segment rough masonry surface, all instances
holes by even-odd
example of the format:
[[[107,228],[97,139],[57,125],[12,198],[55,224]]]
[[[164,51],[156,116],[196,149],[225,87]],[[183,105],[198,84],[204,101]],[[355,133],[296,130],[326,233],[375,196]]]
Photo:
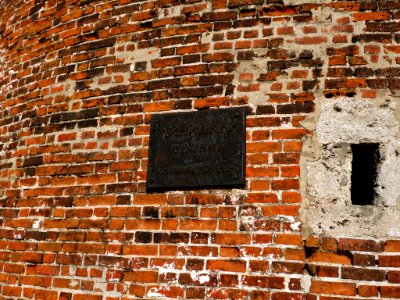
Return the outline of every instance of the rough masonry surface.
[[[400,299],[399,149],[400,43],[400,2],[394,0],[330,1],[258,0],[142,0],[0,0],[0,299],[69,299],[73,300],[158,299],[226,299],[309,300]],[[244,188],[228,189],[175,190],[162,193],[146,193],[146,184],[150,123],[153,115],[223,108],[246,107],[246,176]],[[351,144],[380,143],[380,161],[374,206],[352,206],[350,196],[352,159]]]

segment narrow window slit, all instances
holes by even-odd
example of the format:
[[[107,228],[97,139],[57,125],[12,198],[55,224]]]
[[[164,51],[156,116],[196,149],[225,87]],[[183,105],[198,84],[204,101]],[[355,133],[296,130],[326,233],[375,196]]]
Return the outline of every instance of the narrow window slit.
[[[351,199],[353,205],[373,205],[376,193],[375,189],[376,185],[377,172],[377,168],[380,159],[379,150],[379,143],[365,143],[363,144],[352,144],[351,146],[353,158],[352,161],[351,190]]]

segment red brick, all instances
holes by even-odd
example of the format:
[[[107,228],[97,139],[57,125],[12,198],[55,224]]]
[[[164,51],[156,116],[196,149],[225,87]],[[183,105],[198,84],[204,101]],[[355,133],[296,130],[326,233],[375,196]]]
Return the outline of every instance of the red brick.
[[[219,271],[240,272],[244,272],[246,267],[244,261],[237,261],[229,260],[231,261],[223,260],[208,260],[206,264],[206,269],[213,271]]]
[[[277,203],[278,201],[278,199],[276,195],[275,194],[257,193],[249,193],[246,197],[245,203]]]
[[[346,57],[344,56],[331,56],[329,59],[329,65],[335,66],[340,65],[346,65]]]
[[[277,292],[274,292],[272,295],[271,300],[300,300],[304,299],[303,296],[303,294],[297,293],[278,292]]]
[[[153,283],[157,282],[158,275],[157,272],[153,271],[134,271],[132,272],[126,272],[123,276],[123,281],[139,282],[146,283]]]
[[[296,10],[294,7],[288,6],[275,6],[277,7],[271,6],[273,7],[266,7],[266,8],[262,10],[261,14],[267,16],[281,16],[292,15],[296,14]]]
[[[303,242],[301,236],[297,235],[287,234],[280,234],[275,237],[275,242],[278,244],[293,245],[302,246],[303,244]]]
[[[270,295],[270,293],[266,291],[252,291],[250,297],[251,300],[260,300],[269,299]]]
[[[313,37],[307,36],[303,37],[295,38],[295,42],[298,44],[309,45],[313,45],[325,43],[327,42],[327,37],[325,36],[315,36]]]
[[[361,96],[364,98],[370,98],[372,99],[377,98],[378,94],[376,90],[368,89],[361,89]]]
[[[156,293],[165,297],[172,298],[182,298],[184,294],[184,291],[182,287],[174,286],[149,286],[147,290],[148,296],[149,294],[151,295],[155,293]]]
[[[279,174],[279,168],[275,167],[261,168],[252,168],[248,167],[247,169],[246,167],[246,177],[250,178],[253,177],[277,177]]]
[[[251,41],[236,41],[235,44],[235,49],[247,49],[251,48]]]
[[[400,287],[398,286],[382,286],[379,288],[380,292],[380,296],[383,298],[388,298],[392,299],[397,298],[395,299],[400,298]]]
[[[282,199],[283,203],[300,203],[301,199],[301,195],[297,192],[283,192],[282,195]]]
[[[330,251],[336,251],[337,249],[337,244],[338,244],[336,239],[332,238],[322,238],[321,241],[321,247],[323,250]]]
[[[387,277],[387,281],[391,283],[400,283],[400,272],[398,271],[388,271]]]
[[[221,204],[222,202],[221,196],[209,194],[199,194],[195,193],[197,194],[188,194],[186,197],[186,204]]]
[[[327,6],[339,11],[359,11],[360,7],[360,3],[355,1],[347,1],[349,2],[343,1],[340,1],[336,2],[327,4]]]
[[[134,198],[133,203],[136,205],[157,205],[166,204],[167,202],[167,196],[164,194],[150,194],[146,195],[135,195]]]
[[[274,180],[271,182],[271,186],[272,190],[284,190],[299,189],[300,185],[299,180]]]
[[[359,296],[366,297],[374,297],[378,296],[378,288],[377,286],[361,285],[357,287],[358,294]]]
[[[7,296],[19,297],[21,296],[22,288],[20,287],[7,286],[3,286],[2,290],[2,294],[6,295]]]
[[[251,5],[263,3],[263,1],[259,0],[229,0],[228,3],[228,5],[230,8],[235,7],[249,5]]]
[[[176,54],[181,55],[192,53],[205,52],[207,52],[209,48],[209,44],[199,44],[201,45],[186,46],[178,47],[176,50]]]
[[[246,234],[227,234],[229,233],[220,234],[216,233],[218,234],[215,234],[215,243],[221,245],[243,245],[250,244],[250,239],[251,241],[250,235]]]
[[[268,140],[270,135],[270,131],[268,130],[254,130],[252,133],[252,139],[253,141],[264,140]]]
[[[396,240],[389,240],[385,242],[384,251],[386,252],[400,252],[400,241]]]
[[[298,166],[281,166],[281,176],[284,177],[295,177],[300,176],[300,167]]]
[[[380,53],[381,51],[381,46],[377,45],[367,45],[363,47],[365,48],[364,49],[365,53],[372,54]],[[385,46],[385,50],[386,49],[390,51],[392,50],[390,49],[396,49],[397,51],[398,47],[397,46],[393,46],[387,45],[389,46]],[[395,50],[394,52],[396,52]]]
[[[331,263],[347,265],[351,264],[351,258],[348,257],[344,255],[328,252],[315,252],[308,260],[311,262],[318,262]]]
[[[318,32],[317,27],[313,26],[304,26],[302,29],[303,33],[307,34],[316,33]]]
[[[386,279],[385,272],[384,270],[371,269],[353,268],[342,268],[342,278],[346,279],[350,279],[362,281],[383,281]]]
[[[179,225],[180,230],[197,230],[202,231],[206,230],[207,231],[212,230],[216,230],[217,225],[217,221],[211,220],[182,220]]]
[[[206,296],[206,299],[243,299],[247,296],[248,292],[246,290],[236,289],[230,288],[232,289],[226,288],[216,288],[212,289],[208,289]]]
[[[200,64],[198,65],[182,66],[174,68],[174,74],[175,76],[190,75],[195,74],[202,73],[206,72],[206,65],[202,64]]]
[[[377,241],[371,240],[352,239],[346,238],[342,238],[339,240],[338,249],[341,250],[359,251],[363,251],[378,252],[383,251],[383,243]]]
[[[350,65],[367,65],[368,63],[366,59],[364,57],[360,56],[352,56],[354,57],[350,57],[349,62]]]
[[[353,20],[357,22],[358,21],[373,21],[384,20],[388,20],[390,19],[390,15],[389,12],[359,12],[357,13],[353,13]]]
[[[292,90],[299,89],[300,87],[300,82],[296,82],[298,81],[294,82],[287,82],[286,85],[286,89],[288,90]]]
[[[384,267],[399,267],[400,265],[400,256],[379,256],[379,266]]]
[[[68,141],[75,140],[77,136],[77,135],[76,131],[75,133],[69,133],[59,134],[58,137],[58,142],[63,142]]]
[[[311,285],[311,293],[320,294],[342,295],[345,296],[355,296],[356,294],[356,286],[354,283],[338,282],[326,282],[322,281],[314,280]]]
[[[281,129],[277,130],[273,130],[272,133],[272,138],[275,139],[299,139],[303,137],[307,132],[306,130],[302,129]]]
[[[366,80],[364,79],[330,79],[325,81],[325,88],[336,88],[334,89],[343,88],[355,88],[366,87]]]
[[[291,74],[291,78],[306,78],[308,76],[309,72],[308,70],[293,70]]]
[[[277,34],[280,35],[290,35],[294,34],[294,32],[293,27],[281,27],[277,28]]]
[[[247,85],[239,85],[237,88],[239,92],[255,92],[260,91],[260,83],[251,83]]]
[[[320,277],[339,277],[339,268],[337,267],[321,266],[317,266],[317,275]]]
[[[268,261],[252,260],[251,260],[249,264],[249,267],[251,271],[256,272],[266,272],[269,268],[269,263]]]
[[[304,264],[303,263],[291,262],[273,262],[272,265],[272,270],[276,273],[298,274],[300,274],[302,273],[304,268]]]
[[[242,283],[243,285],[248,286],[267,287],[277,289],[282,289],[284,280],[282,277],[278,277],[258,276],[243,276]]]
[[[154,220],[150,219],[138,219],[136,220],[127,220],[125,223],[125,228],[128,230],[137,230],[141,229],[156,230],[160,229],[161,222],[157,219]]]
[[[263,207],[263,215],[272,217],[273,216],[298,216],[299,212],[299,208],[298,206],[286,205],[277,205],[275,206],[267,206]]]
[[[247,143],[246,146],[247,149],[246,149],[248,153],[253,153],[272,152],[277,152],[281,150],[281,143],[277,142],[257,142],[253,143]]]

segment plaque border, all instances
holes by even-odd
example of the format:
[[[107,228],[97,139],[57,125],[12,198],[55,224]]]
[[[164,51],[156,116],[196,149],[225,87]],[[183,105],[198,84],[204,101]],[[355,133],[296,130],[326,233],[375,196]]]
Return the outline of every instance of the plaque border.
[[[245,188],[246,151],[246,107],[221,108],[203,111],[197,111],[177,112],[154,114],[151,119],[150,126],[149,144],[148,151],[148,160],[146,182],[146,193],[173,191],[178,191],[212,189],[224,189],[237,188],[241,189]],[[181,185],[175,184],[166,186],[152,183],[149,171],[151,162],[154,162],[153,152],[150,150],[154,143],[154,136],[152,139],[151,129],[159,120],[159,116],[168,115],[174,115],[178,116],[184,114],[206,113],[211,111],[213,112],[220,111],[236,111],[240,113],[242,124],[242,135],[241,140],[243,141],[238,148],[241,152],[240,159],[241,157],[241,170],[238,175],[237,183],[225,183],[197,185]]]

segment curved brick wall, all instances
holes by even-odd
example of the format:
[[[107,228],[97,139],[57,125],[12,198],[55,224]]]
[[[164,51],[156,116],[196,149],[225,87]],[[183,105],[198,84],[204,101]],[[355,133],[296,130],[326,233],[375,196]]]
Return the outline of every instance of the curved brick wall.
[[[300,174],[300,160],[303,141],[313,135],[312,127],[305,126],[303,120],[311,121],[320,101],[333,101],[340,97],[374,102],[391,97],[394,104],[400,85],[400,5],[398,1],[276,1],[240,0],[186,1],[72,0],[14,1],[0,0],[0,299],[139,299],[144,298],[227,299],[315,300],[400,298],[400,244],[395,233],[389,238],[352,238],[348,236],[309,235],[299,216],[304,182]],[[155,113],[224,107],[247,106],[247,161],[245,189],[184,191],[146,194],[145,187],[150,117]]]

